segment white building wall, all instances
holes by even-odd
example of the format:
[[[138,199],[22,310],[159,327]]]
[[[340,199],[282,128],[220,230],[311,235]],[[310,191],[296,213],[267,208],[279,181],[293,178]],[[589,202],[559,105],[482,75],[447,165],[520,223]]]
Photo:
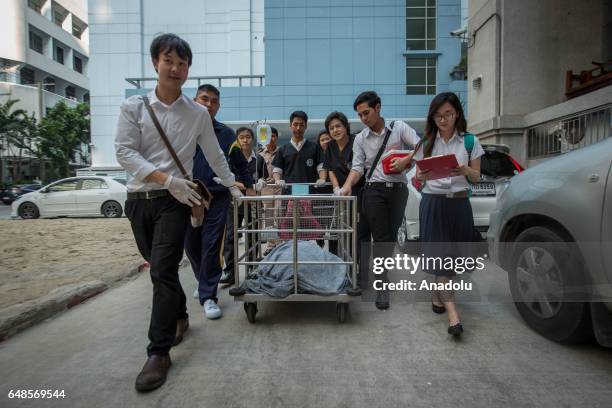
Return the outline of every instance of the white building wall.
[[[264,74],[264,21],[263,16],[264,0],[239,0],[219,1],[181,0],[170,9],[166,0],[89,0],[90,53],[89,76],[93,79],[91,83],[92,151],[92,167],[117,166],[114,151],[114,140],[119,107],[125,96],[125,89],[131,87],[124,79],[131,77],[156,77],[150,60],[149,47],[151,40],[158,34],[166,32],[176,33],[190,43],[194,57],[189,76],[239,75]],[[232,83],[224,82],[224,86]]]
[[[3,9],[0,15],[0,32],[2,36],[2,41],[0,41],[0,58],[10,59],[16,61],[24,61],[26,57],[28,26],[25,17],[25,3],[21,0],[3,0]]]
[[[589,94],[568,101],[565,95],[565,76],[568,69],[577,72],[593,68],[592,61],[601,61],[606,59],[605,19],[611,17],[605,13],[607,0],[537,0],[469,0],[468,95],[468,128],[489,142],[508,144],[514,152],[514,156],[525,163],[526,159],[524,128],[533,124],[526,121],[526,115],[532,118],[551,117],[543,112],[555,112],[554,107],[562,104],[566,112],[574,106],[577,112],[583,107],[602,99]],[[481,88],[475,89],[472,85],[476,78],[482,78]],[[601,91],[612,98],[612,86]]]
[[[50,20],[52,0],[47,0],[42,10],[42,15],[29,8],[26,0],[4,0],[2,4],[3,8],[0,14],[0,35],[3,40],[0,43],[0,58],[13,61],[17,64],[9,71],[15,75],[21,66],[28,65],[37,70],[44,71],[48,74],[70,83],[85,90],[89,89],[89,81],[86,75],[89,51],[89,43],[86,29],[80,40],[72,35],[71,16],[74,15],[87,24],[87,0],[59,0],[55,2],[67,9],[70,13],[65,20],[70,22],[70,26],[60,27]],[[29,37],[30,27],[41,34],[43,38],[43,54],[31,50],[29,46]],[[54,45],[58,40],[65,49],[64,65],[54,61],[53,56]],[[73,70],[73,49],[82,56],[85,69],[83,75]]]
[[[605,0],[540,0],[536,2],[529,0],[498,1],[471,0],[469,30],[470,34],[479,29],[475,36],[471,36],[468,58],[469,66],[468,100],[470,104],[469,121],[473,125],[498,116],[511,116],[522,115],[565,101],[565,74],[567,70],[579,71],[592,68],[591,61],[601,61],[603,54],[602,42],[603,19],[602,6]],[[482,88],[473,90],[472,80],[482,76]]]

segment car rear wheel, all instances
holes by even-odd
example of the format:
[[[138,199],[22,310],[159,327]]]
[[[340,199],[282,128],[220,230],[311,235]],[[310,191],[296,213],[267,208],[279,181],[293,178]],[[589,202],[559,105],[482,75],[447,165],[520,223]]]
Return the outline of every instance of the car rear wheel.
[[[526,229],[517,238],[513,247],[509,281],[511,291],[516,307],[528,326],[545,337],[558,342],[577,342],[586,340],[592,336],[592,330],[590,324],[589,306],[586,302],[586,296],[582,289],[587,282],[584,269],[579,262],[580,256],[574,244],[565,241],[559,233],[550,228],[537,226]]]
[[[39,218],[40,214],[38,207],[33,203],[29,202],[23,202],[18,208],[18,215],[23,219],[34,219]]]
[[[102,205],[101,210],[102,215],[107,218],[120,218],[122,215],[123,211],[121,206],[118,202],[114,201],[107,201]]]

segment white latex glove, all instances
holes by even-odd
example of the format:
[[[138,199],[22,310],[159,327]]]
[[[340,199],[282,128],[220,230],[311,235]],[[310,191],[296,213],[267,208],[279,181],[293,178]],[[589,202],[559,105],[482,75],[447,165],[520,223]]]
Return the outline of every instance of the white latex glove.
[[[317,179],[317,181],[315,183],[315,187],[320,188],[318,187],[322,187],[326,184],[326,180],[324,179]]]
[[[266,185],[266,183],[264,179],[262,178],[260,178],[257,182],[254,187],[255,191],[260,192]]]
[[[286,184],[284,180],[282,179],[280,179],[275,181],[275,185],[281,187],[285,187]]]
[[[342,186],[344,187],[340,188],[337,195],[344,196],[349,196],[351,193],[351,189],[345,186]]]
[[[238,187],[234,186],[232,186],[228,188],[233,198],[236,199],[243,197],[243,194]]]
[[[196,184],[188,180],[181,178],[174,177],[170,175],[166,180],[163,187],[167,188],[171,195],[177,199],[178,201],[191,207],[200,204],[201,196],[193,189],[196,188]]]
[[[334,187],[333,192],[334,195],[339,196],[340,194],[341,188],[339,187]]]

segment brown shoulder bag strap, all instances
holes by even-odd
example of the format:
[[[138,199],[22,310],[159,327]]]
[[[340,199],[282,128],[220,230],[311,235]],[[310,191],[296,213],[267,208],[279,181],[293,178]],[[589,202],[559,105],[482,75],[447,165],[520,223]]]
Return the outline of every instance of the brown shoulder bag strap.
[[[184,178],[189,180],[191,179],[183,166],[171,144],[168,138],[160,124],[151,106],[149,100],[147,96],[142,96],[146,108],[150,116],[164,143],[169,151],[171,155],[178,167]]]

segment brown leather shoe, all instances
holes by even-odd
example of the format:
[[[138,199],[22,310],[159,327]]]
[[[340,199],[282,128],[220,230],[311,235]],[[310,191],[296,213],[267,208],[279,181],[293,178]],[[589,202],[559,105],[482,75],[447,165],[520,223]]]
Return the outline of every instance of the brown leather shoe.
[[[138,375],[135,382],[135,389],[139,392],[146,392],[151,391],[163,385],[166,379],[167,373],[172,363],[169,354],[163,355],[151,355],[147,360],[141,371]]]
[[[189,326],[189,322],[188,318],[186,319],[181,319],[177,320],[177,324],[175,338],[173,344],[172,342],[172,346],[177,346],[183,339],[185,332],[188,330]]]

